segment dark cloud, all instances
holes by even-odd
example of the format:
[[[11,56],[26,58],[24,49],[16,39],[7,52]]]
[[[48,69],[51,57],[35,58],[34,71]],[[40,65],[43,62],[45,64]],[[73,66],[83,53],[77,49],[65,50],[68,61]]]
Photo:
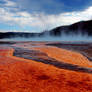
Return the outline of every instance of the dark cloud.
[[[58,14],[64,12],[65,12],[80,11],[92,5],[92,1],[90,0],[0,0],[0,6],[3,7],[3,5],[4,5],[6,1],[11,1],[16,3],[18,8],[24,11],[24,10],[31,13],[37,12],[36,13],[42,12],[46,14]]]
[[[92,0],[13,0],[18,3],[17,4],[21,10],[25,10],[29,12],[43,12],[47,14],[58,14],[64,12],[79,11],[80,11],[86,8],[92,4],[91,1]]]

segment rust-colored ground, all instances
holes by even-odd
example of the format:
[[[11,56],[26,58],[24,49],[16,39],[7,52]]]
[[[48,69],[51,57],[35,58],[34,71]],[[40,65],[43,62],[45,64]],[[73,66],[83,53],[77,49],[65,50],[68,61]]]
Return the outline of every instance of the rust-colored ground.
[[[71,51],[65,50],[66,49],[62,49],[55,47],[45,47],[39,48],[41,47],[37,48],[37,47],[34,49],[39,50],[43,52],[48,54],[48,56],[52,57],[60,61],[66,62],[67,63],[74,64],[85,67],[92,67],[92,62],[91,62],[85,57],[79,53]]]
[[[33,60],[30,59],[30,60],[19,57],[13,56],[13,54],[15,49],[11,47],[0,47],[0,92],[92,92],[92,74],[90,73],[77,72],[72,70],[63,69],[56,67],[52,65],[47,64]],[[67,50],[54,47],[50,47],[43,45],[42,45],[39,47],[32,47],[29,43],[29,45],[24,47],[22,44],[21,46],[16,44],[12,46],[15,46],[25,48],[38,50],[47,54],[48,54],[48,56],[60,61],[64,61],[63,62],[72,64],[84,67],[87,67],[91,69],[92,65],[92,64],[87,58],[82,55],[78,53],[69,51]]]

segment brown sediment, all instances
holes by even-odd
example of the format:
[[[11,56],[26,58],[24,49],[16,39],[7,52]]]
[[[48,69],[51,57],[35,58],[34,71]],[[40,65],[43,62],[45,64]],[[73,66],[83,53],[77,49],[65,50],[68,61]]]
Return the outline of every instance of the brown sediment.
[[[53,46],[60,48],[62,48],[72,51],[81,53],[83,55],[88,59],[90,60],[88,61],[92,61],[92,43],[87,43],[81,44],[83,43],[76,44],[72,43],[70,44],[68,43],[64,44],[63,42],[63,44],[59,42],[57,43],[46,43],[46,45]]]
[[[61,69],[56,67],[52,65],[47,64],[40,62],[35,61],[37,60],[30,60],[19,57],[13,56],[15,49],[11,48],[4,48],[2,47],[0,50],[0,92],[92,92],[92,74],[85,73],[72,71],[64,69]],[[48,54],[48,56],[61,60],[62,59],[61,56],[59,58],[58,55],[61,55],[62,51],[63,51],[64,55],[66,55],[65,57],[70,59],[65,59],[64,57],[65,63],[66,61],[71,59],[70,63],[72,64],[78,64],[79,66],[90,67],[89,63],[87,63],[87,61],[89,62],[85,57],[78,53],[72,52],[65,50],[61,49],[63,50],[54,47],[48,47],[38,48],[38,47],[34,49],[36,49],[41,51],[47,54]],[[81,60],[79,60],[78,63],[73,63],[72,58],[75,59],[76,59],[76,57],[77,56],[78,57],[77,61],[79,58],[79,57],[83,59]],[[73,54],[76,56],[74,58],[72,54],[72,56],[70,55],[72,53]],[[72,57],[71,58],[67,56],[68,55],[69,55]],[[75,55],[75,54],[77,54],[79,55]],[[81,61],[82,63],[82,64],[80,63]],[[56,55],[57,57],[54,56]],[[3,50],[1,49],[3,48]],[[82,61],[83,60],[85,61]],[[69,63],[68,61],[67,62]]]
[[[48,46],[40,48],[35,48],[33,49],[39,50],[43,52],[48,54],[48,56],[49,56],[56,59],[57,60],[62,61],[68,63],[77,65],[85,67],[92,67],[92,63],[85,57],[79,53],[77,52],[70,51],[63,49],[55,47],[51,47]]]
[[[92,73],[92,69],[90,68],[80,66],[73,64],[67,63],[63,61],[55,60],[57,59],[47,56],[49,55],[43,52],[38,51],[40,50],[29,50],[21,48],[16,48],[13,55],[17,57],[26,58],[24,59],[34,60],[38,62],[43,62],[41,63],[49,64],[62,69],[68,69],[69,70],[81,72]]]

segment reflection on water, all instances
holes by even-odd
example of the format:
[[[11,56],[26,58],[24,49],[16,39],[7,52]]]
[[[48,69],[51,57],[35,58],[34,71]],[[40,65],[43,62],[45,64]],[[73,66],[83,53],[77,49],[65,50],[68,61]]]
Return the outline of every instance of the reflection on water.
[[[75,35],[77,34],[70,35],[64,34],[60,36],[53,36],[49,35],[39,36],[35,37],[37,36],[33,37],[21,37],[9,38],[5,38],[0,40],[1,41],[81,41],[88,42],[92,42],[92,36],[85,35],[79,34]]]

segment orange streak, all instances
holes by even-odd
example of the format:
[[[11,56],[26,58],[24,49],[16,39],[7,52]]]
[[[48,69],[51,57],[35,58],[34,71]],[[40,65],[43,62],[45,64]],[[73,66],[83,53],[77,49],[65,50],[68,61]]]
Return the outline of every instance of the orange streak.
[[[12,56],[14,51],[13,49],[3,49],[5,50],[0,50],[0,84],[0,92],[92,92],[92,76],[91,74],[75,72],[75,71],[66,70],[57,68],[53,66],[38,62],[32,60],[28,60],[21,58],[17,58],[19,57]],[[37,48],[38,49],[47,53],[48,53],[48,55],[57,59],[61,59],[60,60],[63,58],[60,58],[63,53],[64,53],[64,60],[66,60],[68,63],[67,59],[65,59],[65,57],[68,57],[67,54],[70,55],[66,50],[61,50],[57,48],[45,48],[45,47],[41,49]],[[78,63],[79,65],[83,65],[83,64]],[[71,59],[73,58],[71,55]],[[85,61],[87,64],[86,60],[85,58]],[[71,62],[69,61],[71,64],[72,62],[71,60]],[[64,52],[61,53],[61,51],[62,51]],[[86,66],[88,65],[84,64]],[[59,57],[57,56],[60,55]],[[84,58],[83,55],[82,57]],[[70,57],[69,59],[70,60]]]
[[[62,63],[62,61],[68,63],[82,66],[83,67],[91,67],[92,69],[92,63],[85,57],[79,53],[77,52],[70,51],[63,49],[55,47],[53,47],[47,46],[49,47],[45,46],[44,47],[38,48],[34,48],[35,50],[39,50],[43,52],[48,54],[48,56],[49,56],[56,59],[57,60],[61,61]]]

